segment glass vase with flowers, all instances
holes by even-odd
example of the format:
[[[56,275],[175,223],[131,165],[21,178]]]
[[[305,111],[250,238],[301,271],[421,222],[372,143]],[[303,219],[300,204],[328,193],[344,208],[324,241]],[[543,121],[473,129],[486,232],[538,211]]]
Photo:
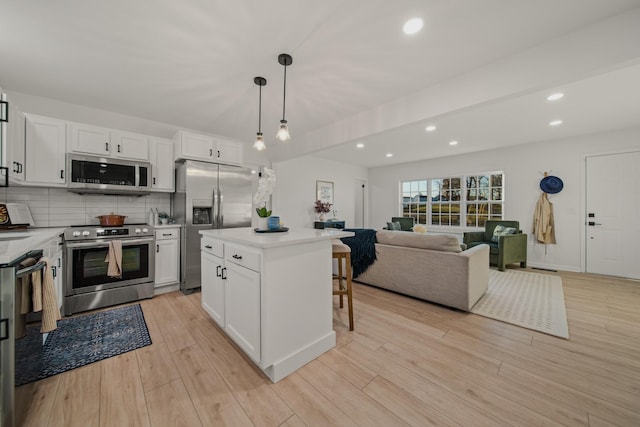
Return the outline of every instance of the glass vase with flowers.
[[[328,202],[323,202],[320,200],[316,200],[314,206],[315,212],[319,214],[319,221],[325,222],[325,214],[329,212],[330,212],[332,204]]]

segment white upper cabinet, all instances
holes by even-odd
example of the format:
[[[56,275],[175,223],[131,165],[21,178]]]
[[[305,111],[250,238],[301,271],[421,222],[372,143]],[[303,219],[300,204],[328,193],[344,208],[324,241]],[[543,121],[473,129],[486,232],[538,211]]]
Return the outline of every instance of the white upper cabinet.
[[[111,156],[111,133],[110,129],[79,123],[69,123],[69,129],[70,151],[73,152],[91,154],[103,156]]]
[[[174,144],[172,140],[161,138],[151,137],[149,149],[152,172],[152,178],[151,187],[153,191],[162,191],[173,192],[175,188],[174,159]]]
[[[26,136],[25,140],[26,150],[25,181],[31,184],[58,186],[64,186],[66,181],[65,169],[66,141],[66,122],[56,119],[29,114],[25,114],[26,120]]]
[[[19,183],[25,180],[25,116],[13,103],[9,103],[8,120],[6,138],[6,154],[7,158],[4,166],[8,167],[9,179],[12,182]]]
[[[223,163],[229,164],[242,165],[243,157],[243,144],[232,141],[221,139],[217,139],[217,156],[218,162]]]
[[[187,131],[179,130],[174,138],[176,147],[175,159],[185,159],[200,160],[215,163],[220,163],[238,165],[242,165],[243,155],[243,147],[241,143],[222,139],[218,137]]]
[[[111,131],[111,138],[112,143],[111,150],[111,156],[114,157],[149,161],[149,138],[145,135],[119,131]]]
[[[70,123],[69,128],[70,136],[69,141],[69,147],[71,152],[90,154],[101,156],[149,161],[149,142],[147,136],[128,132],[118,131],[91,125],[79,123]]]

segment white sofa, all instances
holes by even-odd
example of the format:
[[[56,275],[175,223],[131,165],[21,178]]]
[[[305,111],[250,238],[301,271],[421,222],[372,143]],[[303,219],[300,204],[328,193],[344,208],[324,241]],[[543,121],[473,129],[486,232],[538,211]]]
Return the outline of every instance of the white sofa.
[[[469,311],[487,290],[489,277],[489,245],[480,245],[463,251],[457,238],[453,235],[439,234],[422,234],[409,232],[380,230],[376,234],[376,261],[363,273],[353,280],[465,311]]]

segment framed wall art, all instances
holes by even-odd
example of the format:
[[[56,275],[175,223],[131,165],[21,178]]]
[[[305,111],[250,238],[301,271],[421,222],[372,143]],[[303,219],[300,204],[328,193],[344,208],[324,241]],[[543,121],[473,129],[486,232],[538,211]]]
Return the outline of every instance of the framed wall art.
[[[316,183],[316,200],[319,200],[324,203],[328,203],[333,204],[334,202],[334,182],[322,181],[318,180]]]

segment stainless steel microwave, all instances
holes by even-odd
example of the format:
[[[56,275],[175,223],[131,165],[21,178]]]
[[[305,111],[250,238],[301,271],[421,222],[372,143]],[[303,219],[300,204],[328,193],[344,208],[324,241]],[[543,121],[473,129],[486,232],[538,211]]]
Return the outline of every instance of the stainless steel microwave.
[[[68,154],[67,161],[68,190],[77,193],[124,194],[144,195],[150,193],[151,171],[151,166],[149,162],[127,160],[72,154]]]

